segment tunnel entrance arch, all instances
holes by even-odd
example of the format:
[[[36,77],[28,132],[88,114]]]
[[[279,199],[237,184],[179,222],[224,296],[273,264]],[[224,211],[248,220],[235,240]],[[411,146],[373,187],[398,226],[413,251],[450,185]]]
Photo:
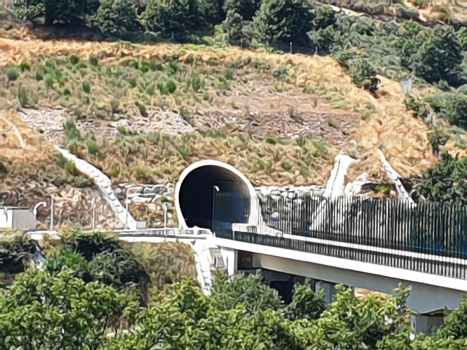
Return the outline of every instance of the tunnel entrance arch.
[[[211,160],[204,160],[190,165],[181,175],[175,190],[175,204],[179,222],[182,228],[187,228],[198,227],[213,230],[213,207],[216,195],[228,194],[228,200],[224,202],[222,214],[222,220],[232,223],[243,223],[253,225],[258,224],[260,218],[258,202],[255,190],[252,185],[242,173],[233,167],[223,162]]]

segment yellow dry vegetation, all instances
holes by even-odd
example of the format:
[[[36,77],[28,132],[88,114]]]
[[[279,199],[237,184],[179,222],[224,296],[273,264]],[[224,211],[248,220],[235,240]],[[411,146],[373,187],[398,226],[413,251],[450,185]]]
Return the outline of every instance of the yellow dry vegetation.
[[[333,148],[329,150],[321,143],[305,139],[301,145],[295,142],[284,144],[277,144],[273,145],[263,141],[257,141],[243,137],[205,137],[197,133],[177,136],[154,134],[148,136],[109,142],[103,142],[100,146],[100,155],[89,155],[88,148],[84,143],[75,151],[80,157],[102,169],[107,173],[112,175],[117,182],[173,183],[177,181],[181,173],[188,165],[197,161],[208,159],[215,159],[230,164],[248,176],[249,180],[256,185],[275,186],[316,184],[325,185],[334,163],[334,158],[337,154]]]
[[[118,43],[81,42],[71,41],[44,41],[33,39],[26,35],[24,40],[0,39],[0,65],[32,61],[36,57],[77,54],[86,60],[93,56],[99,57],[102,64],[117,63],[130,57],[135,57],[147,60],[155,58],[173,57],[185,62],[216,60],[220,65],[232,61],[236,61],[250,57],[267,61],[274,67],[288,65],[296,68],[289,71],[297,87],[310,87],[325,86],[327,91],[337,91],[346,96],[348,100],[360,110],[375,108],[375,115],[359,129],[356,141],[356,156],[362,160],[350,175],[351,179],[366,171],[373,179],[384,179],[385,175],[376,150],[382,149],[391,165],[404,177],[418,175],[435,164],[436,159],[432,152],[427,135],[429,130],[423,121],[413,118],[411,112],[407,111],[403,102],[404,98],[399,83],[383,77],[377,96],[373,96],[368,92],[353,85],[349,76],[339,64],[330,57],[309,56],[298,54],[287,54],[281,55],[260,51],[253,52],[235,48],[206,48],[198,46],[164,44],[150,45],[134,45]],[[220,153],[219,158],[224,158]]]
[[[47,162],[51,161],[51,154],[55,153],[53,146],[41,137],[39,133],[30,128],[12,111],[0,110],[0,132],[5,135],[0,136],[0,157],[8,161],[13,163],[17,162],[33,164],[39,162]]]
[[[421,18],[426,20],[431,19],[444,21],[453,18],[462,21],[467,19],[467,1],[463,0],[427,0],[422,8],[419,9],[419,11]],[[407,0],[406,4],[416,5],[418,1],[412,0]]]

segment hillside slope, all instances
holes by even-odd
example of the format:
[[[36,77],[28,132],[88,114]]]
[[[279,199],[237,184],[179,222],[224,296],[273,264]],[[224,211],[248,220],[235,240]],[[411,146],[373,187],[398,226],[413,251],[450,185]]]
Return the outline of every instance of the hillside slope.
[[[1,131],[8,135],[0,141],[3,180],[0,191],[6,204],[30,206],[54,193],[71,203],[63,213],[63,220],[89,225],[89,198],[98,194],[90,181],[77,173],[74,167],[55,154],[52,144],[60,145],[105,172],[116,184],[174,184],[185,167],[198,160],[215,159],[229,163],[245,174],[255,186],[325,185],[337,154],[346,153],[359,159],[359,163],[350,169],[347,181],[353,181],[365,173],[370,182],[389,183],[377,151],[382,150],[387,159],[402,177],[408,180],[418,178],[437,163],[429,135],[433,133],[426,122],[407,109],[400,82],[378,74],[379,84],[376,93],[355,86],[348,69],[330,56],[274,53],[268,49],[245,50],[240,48],[160,43],[152,45],[108,42],[63,40],[39,40],[35,32],[19,26],[9,38],[0,38],[0,85]],[[162,191],[152,203],[137,203],[131,208],[135,218],[149,221],[150,226],[162,225],[160,209],[163,200],[171,201],[170,193]],[[426,96],[439,92],[438,88],[416,82],[411,90],[414,96]],[[98,220],[102,225],[109,214],[104,204]],[[43,226],[47,225],[48,214],[44,208],[39,217]],[[454,153],[460,150],[457,144],[450,142],[447,148]],[[23,138],[24,144],[16,137],[15,126]],[[79,212],[86,212],[86,219],[77,218]],[[171,224],[177,223],[171,210]]]

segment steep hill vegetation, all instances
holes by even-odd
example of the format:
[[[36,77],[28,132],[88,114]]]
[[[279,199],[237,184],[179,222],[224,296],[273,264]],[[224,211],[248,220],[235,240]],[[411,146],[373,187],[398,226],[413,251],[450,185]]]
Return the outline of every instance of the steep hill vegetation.
[[[432,200],[453,200],[458,197],[438,195],[440,177],[432,177],[434,167],[443,152],[462,159],[467,144],[464,116],[466,67],[464,56],[466,32],[457,25],[462,11],[440,22],[427,21],[427,12],[441,10],[436,4],[391,2],[372,10],[369,3],[333,3],[359,12],[339,11],[319,3],[275,0],[256,1],[236,0],[207,2],[199,0],[155,1],[146,3],[62,0],[54,2],[38,1],[21,3],[11,11],[2,11],[1,66],[0,105],[19,129],[25,124],[43,133],[54,143],[70,149],[74,154],[96,165],[116,182],[150,183],[175,181],[185,166],[199,159],[213,158],[228,162],[246,174],[255,185],[325,184],[336,154],[345,152],[361,160],[350,172],[347,180],[352,181],[364,173],[374,182],[387,182],[377,151],[381,150],[401,176],[416,183],[424,177],[423,189],[417,197]],[[41,165],[32,170],[17,171],[43,158],[35,157],[37,150],[14,146],[9,135],[0,141],[2,149],[1,171],[6,185],[2,190],[9,204],[21,203],[13,194],[24,184],[37,179],[37,172],[52,173]],[[44,162],[57,169],[53,178],[42,176],[43,180],[59,189],[64,186],[88,186],[89,182],[83,178],[50,147]],[[399,80],[412,78],[412,90],[407,96],[402,91]],[[18,17],[29,24],[29,29],[19,24]],[[53,123],[65,127],[46,130]],[[437,126],[429,124],[434,115]]]

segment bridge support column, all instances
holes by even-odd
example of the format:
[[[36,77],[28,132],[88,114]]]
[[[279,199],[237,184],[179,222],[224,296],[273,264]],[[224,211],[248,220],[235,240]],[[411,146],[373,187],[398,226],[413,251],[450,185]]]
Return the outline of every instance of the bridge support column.
[[[222,248],[221,247],[220,251],[224,261],[224,263],[226,267],[226,271],[228,275],[233,275],[237,273],[237,251],[232,249]]]
[[[411,322],[416,334],[421,333],[426,334],[424,335],[429,335],[433,334],[436,330],[442,326],[444,321],[444,316],[442,315],[418,314],[411,317]]]
[[[324,290],[326,304],[331,304],[334,300],[337,294],[336,284],[331,282],[321,281],[317,281],[315,284],[315,292],[318,293],[322,290]]]

